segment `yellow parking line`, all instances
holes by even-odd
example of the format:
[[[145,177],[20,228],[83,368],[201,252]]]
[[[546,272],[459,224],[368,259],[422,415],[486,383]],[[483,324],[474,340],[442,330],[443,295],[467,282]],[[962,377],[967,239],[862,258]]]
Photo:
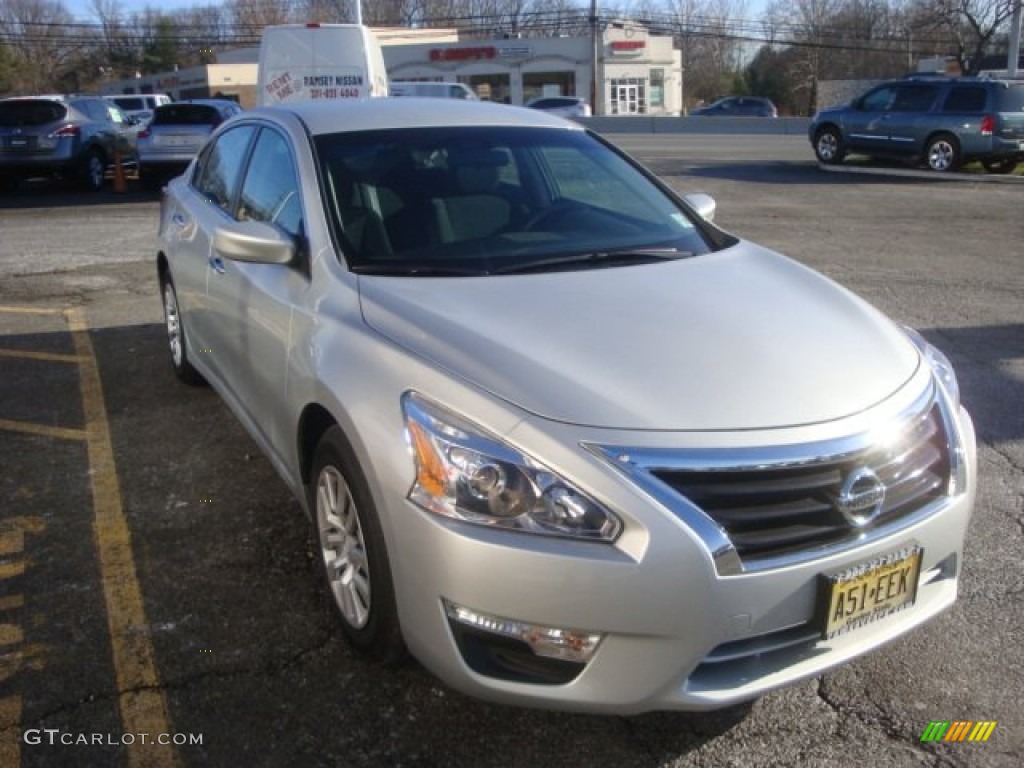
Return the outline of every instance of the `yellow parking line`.
[[[21,720],[22,703],[20,696],[7,696],[0,699],[0,765],[11,766],[20,766],[21,762],[20,755],[21,733],[17,727]]]
[[[7,431],[73,440],[86,440],[87,432],[83,429],[59,427],[42,424],[4,419],[0,419],[0,431]]]
[[[8,595],[6,596],[0,597],[0,612],[11,610],[20,609],[24,607],[24,595]]]
[[[121,717],[125,733],[172,733],[165,698],[161,690],[141,594],[133,559],[130,531],[123,510],[111,439],[98,367],[83,314],[78,309],[68,309],[66,317],[77,355],[85,360],[80,367],[80,387],[83,404],[95,516],[94,526],[118,688]],[[177,753],[172,745],[136,743],[127,747],[130,766],[178,766]]]
[[[31,351],[12,349],[0,349],[0,357],[60,362],[80,364],[83,360],[75,355]]]

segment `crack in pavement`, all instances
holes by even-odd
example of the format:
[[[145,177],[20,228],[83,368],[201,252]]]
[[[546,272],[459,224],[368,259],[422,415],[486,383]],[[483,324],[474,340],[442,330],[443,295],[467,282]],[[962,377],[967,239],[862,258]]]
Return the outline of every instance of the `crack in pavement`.
[[[838,716],[845,718],[853,718],[872,731],[879,732],[890,741],[905,747],[920,757],[929,757],[933,759],[932,765],[936,768],[943,766],[947,768],[965,768],[967,763],[937,752],[932,744],[915,742],[913,733],[908,734],[900,729],[894,718],[887,713],[885,708],[869,697],[865,690],[865,695],[870,703],[877,711],[877,715],[871,715],[853,706],[844,706],[826,691],[826,678],[820,677],[816,689],[817,696]]]

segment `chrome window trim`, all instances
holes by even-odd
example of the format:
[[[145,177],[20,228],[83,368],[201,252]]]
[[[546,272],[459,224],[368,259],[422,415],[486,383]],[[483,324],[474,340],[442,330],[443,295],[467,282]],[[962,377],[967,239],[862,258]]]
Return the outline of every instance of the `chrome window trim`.
[[[877,433],[868,431],[840,438],[781,446],[712,449],[680,449],[606,445],[584,442],[582,446],[626,476],[657,503],[671,512],[698,536],[708,549],[718,575],[724,577],[768,571],[813,561],[863,545],[908,528],[931,516],[948,504],[950,497],[963,493],[966,487],[966,470],[963,446],[947,392],[933,380],[930,385],[895,421],[900,431],[925,415],[937,402],[946,434],[950,477],[945,496],[896,519],[840,541],[779,556],[742,560],[725,530],[707,514],[653,474],[657,470],[735,471],[801,467],[841,462],[860,455],[877,443]]]

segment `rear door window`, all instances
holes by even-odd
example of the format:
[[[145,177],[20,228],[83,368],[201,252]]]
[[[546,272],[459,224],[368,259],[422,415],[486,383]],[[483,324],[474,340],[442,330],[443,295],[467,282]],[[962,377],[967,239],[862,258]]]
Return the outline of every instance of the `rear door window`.
[[[12,128],[24,128],[44,125],[62,120],[67,114],[67,108],[62,103],[54,101],[26,99],[0,102],[0,126]]]
[[[964,85],[952,87],[943,104],[942,112],[979,112],[985,110],[986,100],[986,88],[979,86],[969,86]]]

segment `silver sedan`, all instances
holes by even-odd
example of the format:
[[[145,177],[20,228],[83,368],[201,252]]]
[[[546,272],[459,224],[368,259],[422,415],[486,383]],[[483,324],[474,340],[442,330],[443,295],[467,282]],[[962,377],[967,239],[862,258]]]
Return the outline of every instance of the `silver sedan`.
[[[537,111],[483,103],[413,99],[372,99],[349,103],[307,103],[248,112],[221,127],[163,197],[157,265],[173,369],[187,383],[209,382],[252,434],[307,511],[316,537],[319,567],[348,642],[370,656],[394,659],[407,649],[443,680],[470,694],[501,702],[607,713],[721,708],[819,674],[887,642],[950,608],[961,576],[963,539],[976,492],[975,436],[948,360],[936,348],[817,273],[713,226],[714,201],[702,194],[680,198],[634,161],[580,126]]]

